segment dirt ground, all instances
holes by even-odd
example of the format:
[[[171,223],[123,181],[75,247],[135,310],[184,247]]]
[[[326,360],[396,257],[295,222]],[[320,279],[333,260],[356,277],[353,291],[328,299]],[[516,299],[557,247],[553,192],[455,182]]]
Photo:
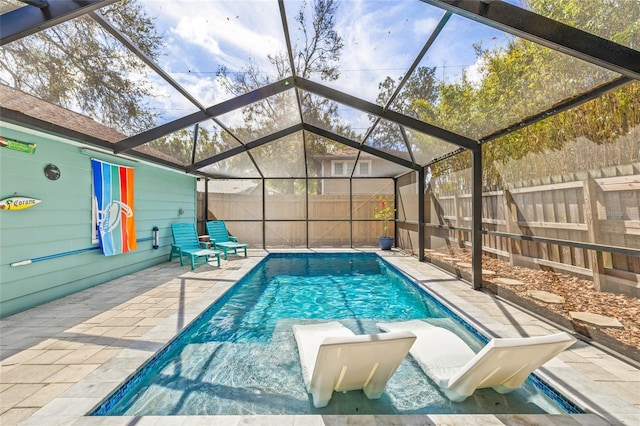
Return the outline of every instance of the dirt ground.
[[[640,299],[626,295],[607,292],[599,292],[594,289],[592,281],[583,279],[564,273],[513,266],[507,262],[483,255],[483,270],[494,271],[496,275],[483,275],[483,287],[500,295],[507,294],[518,303],[551,320],[561,319],[560,325],[569,326],[578,332],[635,360],[640,362]],[[446,260],[429,252],[424,253],[428,260],[449,270],[454,269],[459,276],[469,276],[469,270],[454,266],[459,262],[471,263],[470,250],[450,248],[446,251],[440,251],[457,260]],[[593,325],[572,320],[569,314],[570,311],[587,312],[617,318],[625,328],[598,327],[597,330]],[[527,293],[531,290],[538,290],[548,292],[562,297],[566,300],[561,304],[543,302],[533,298]],[[496,283],[495,279],[500,277],[520,280],[525,285],[509,286]]]

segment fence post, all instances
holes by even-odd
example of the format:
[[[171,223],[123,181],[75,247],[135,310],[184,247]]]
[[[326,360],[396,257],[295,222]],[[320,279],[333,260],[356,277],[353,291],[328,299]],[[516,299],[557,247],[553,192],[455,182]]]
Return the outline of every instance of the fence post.
[[[597,189],[595,180],[589,173],[587,180],[583,181],[583,191],[585,219],[587,225],[589,242],[597,244],[599,235],[599,215],[597,201]],[[593,282],[595,290],[600,291],[605,283],[604,263],[603,252],[590,249],[591,267],[593,274]]]
[[[454,203],[454,207],[455,227],[460,228],[464,226],[463,221],[463,217],[461,209],[461,204],[459,198],[458,191],[454,192],[454,197],[453,201]],[[458,229],[455,232],[457,242],[459,248],[464,248],[464,235],[462,230]]]
[[[505,217],[506,231],[509,234],[518,234],[520,233],[517,227],[517,207],[508,188],[504,187],[503,192],[504,214]],[[509,255],[509,262],[510,266],[515,266],[514,255],[520,255],[521,251],[519,245],[519,241],[508,238],[507,241],[507,247]]]

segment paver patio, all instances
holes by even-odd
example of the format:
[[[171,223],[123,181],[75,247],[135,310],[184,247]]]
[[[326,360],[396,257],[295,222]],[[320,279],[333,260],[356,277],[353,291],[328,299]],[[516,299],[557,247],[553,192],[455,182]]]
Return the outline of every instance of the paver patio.
[[[34,425],[86,425],[164,424],[179,425],[210,424],[214,419],[205,416],[173,417],[89,417],[84,415],[264,257],[266,251],[250,250],[248,258],[232,256],[219,267],[204,265],[192,272],[188,266],[180,267],[178,262],[166,263],[109,282],[1,320],[0,422],[4,426],[17,424]],[[584,342],[579,342],[546,365],[540,375],[591,414],[577,415],[441,415],[417,416],[215,416],[216,424],[288,424],[292,425],[353,424],[556,424],[640,424],[640,370]],[[558,329],[488,294],[471,290],[469,285],[408,255],[392,251],[380,254],[453,307],[477,328],[489,335],[502,337],[550,334]]]

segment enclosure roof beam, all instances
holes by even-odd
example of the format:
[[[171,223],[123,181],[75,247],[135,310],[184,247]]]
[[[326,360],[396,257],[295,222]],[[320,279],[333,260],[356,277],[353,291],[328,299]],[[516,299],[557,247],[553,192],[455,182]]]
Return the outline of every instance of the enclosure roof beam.
[[[449,131],[394,111],[388,110],[386,112],[382,106],[366,101],[301,77],[296,77],[295,82],[296,86],[302,89],[324,97],[334,101],[402,125],[435,137],[464,148],[473,150],[479,146],[477,141]]]
[[[192,125],[246,106],[287,90],[291,89],[290,78],[275,82],[266,86],[225,101],[198,112],[183,117],[128,138],[116,143],[114,150],[116,153],[132,149],[138,146],[149,142],[171,133]]]
[[[187,173],[195,173],[199,169],[231,157],[238,154],[249,151],[249,150],[292,134],[303,130],[302,122],[255,140],[244,145],[238,146],[229,150],[198,162],[186,168]]]
[[[481,1],[473,0],[421,0],[424,2],[533,42],[603,67],[629,77],[640,80],[640,51],[635,50],[543,16],[527,10],[502,1],[486,0]]]
[[[53,1],[46,7],[25,6],[0,15],[0,46],[4,45],[36,33],[43,30],[80,16],[92,11],[116,2],[118,0],[77,0],[75,1]]]
[[[304,130],[317,134],[323,137],[340,143],[362,151],[402,166],[412,170],[419,170],[420,166],[410,161],[378,149],[357,142],[345,137],[309,124],[304,123],[303,126]]]
[[[304,130],[337,142],[368,153],[375,156],[389,161],[412,170],[418,170],[422,167],[410,161],[394,155],[360,143],[334,133],[306,123],[299,123],[248,143],[244,145],[235,147],[229,150],[193,164],[184,170],[188,173],[198,173],[198,170],[207,166],[224,160],[252,149],[274,141],[300,131]]]

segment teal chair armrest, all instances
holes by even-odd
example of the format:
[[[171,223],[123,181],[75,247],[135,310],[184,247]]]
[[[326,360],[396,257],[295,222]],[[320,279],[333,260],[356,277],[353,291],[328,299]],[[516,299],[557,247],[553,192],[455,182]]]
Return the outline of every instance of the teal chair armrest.
[[[233,236],[229,236],[229,239],[233,242],[237,242],[237,240],[238,242],[237,237]]]
[[[213,243],[211,242],[200,241],[199,243],[202,248],[208,249],[212,247]]]

